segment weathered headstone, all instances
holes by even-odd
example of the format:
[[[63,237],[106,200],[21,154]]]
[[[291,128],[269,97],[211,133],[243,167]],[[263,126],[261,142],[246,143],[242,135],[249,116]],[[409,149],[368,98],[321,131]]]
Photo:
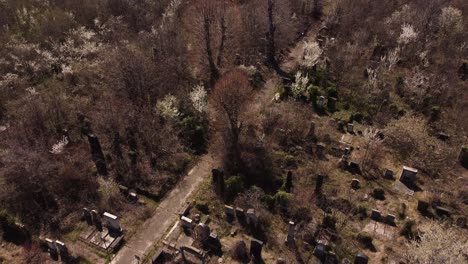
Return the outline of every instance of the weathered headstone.
[[[92,225],[93,224],[92,217],[90,210],[87,208],[83,208],[83,216],[85,220],[88,225]]]
[[[136,192],[129,192],[129,193],[128,197],[129,201],[133,202],[137,202],[138,200],[138,196]]]
[[[121,230],[121,229],[118,217],[114,215],[107,212],[106,211],[103,215],[104,218],[108,229],[111,231],[115,231],[120,232]]]
[[[57,248],[53,240],[52,240],[48,238],[46,238],[45,241],[47,245],[49,253],[53,254],[57,254]]]
[[[429,206],[429,202],[422,200],[418,200],[418,204],[417,207],[418,211],[419,211],[424,214],[428,212]]]
[[[250,248],[250,255],[254,257],[255,259],[259,260],[261,259],[261,255],[263,246],[263,242],[259,240],[253,238],[251,239]]]
[[[254,227],[254,228],[257,227],[258,223],[258,218],[256,214],[254,209],[250,208],[252,209],[248,209],[246,215],[246,221],[248,225]]]
[[[320,96],[317,101],[317,105],[319,109],[323,109],[324,107],[325,102],[325,98],[324,96]]]
[[[99,140],[96,135],[92,134],[88,134],[88,140],[90,147],[92,158],[96,166],[98,174],[100,175],[107,176],[108,174],[106,162],[102,150]]]
[[[344,132],[345,132],[345,125],[343,121],[338,121],[337,125],[338,124],[337,128],[339,130],[337,131]]]
[[[308,139],[316,137],[315,136],[315,129],[316,125],[315,121],[311,121],[311,123],[310,123],[308,132],[306,136]]]
[[[276,262],[276,264],[287,264],[287,262],[282,258],[278,258]]]
[[[355,161],[351,161],[349,164],[348,168],[349,172],[351,172],[353,174],[360,174],[361,172],[359,163]]]
[[[226,205],[224,206],[224,210],[227,220],[229,221],[233,221],[235,218],[235,209],[231,206]]]
[[[126,198],[129,194],[129,191],[128,187],[121,185],[119,185],[119,189],[120,193],[122,193]]]
[[[348,123],[347,126],[347,132],[351,134],[354,134],[354,124],[350,123]]]
[[[333,251],[328,251],[326,255],[325,262],[324,264],[339,264],[338,259],[336,255]]]
[[[404,183],[413,183],[416,178],[418,171],[417,169],[405,166],[403,166],[402,172],[400,176],[400,181]]]
[[[180,220],[181,220],[181,226],[184,228],[190,229],[192,228],[192,224],[193,220],[185,216],[182,216]]]
[[[381,214],[382,213],[378,210],[374,209],[372,209],[371,214],[371,219],[375,220],[376,221],[380,221],[382,217]]]
[[[355,256],[354,263],[355,264],[368,264],[368,260],[369,260],[368,256],[365,255],[361,253],[359,253]]]
[[[352,179],[351,184],[351,188],[354,189],[359,189],[361,187],[361,183],[360,180],[356,179]]]

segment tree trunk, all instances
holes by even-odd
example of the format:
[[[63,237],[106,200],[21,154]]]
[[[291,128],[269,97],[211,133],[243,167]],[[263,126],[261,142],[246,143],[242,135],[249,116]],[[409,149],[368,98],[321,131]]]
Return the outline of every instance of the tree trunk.
[[[210,85],[214,85],[215,81],[219,78],[219,73],[218,69],[215,64],[213,57],[213,54],[211,46],[211,32],[210,30],[211,22],[209,18],[205,18],[204,21],[205,38],[206,52],[209,65],[210,73]]]
[[[276,52],[275,37],[276,26],[274,24],[274,0],[268,0],[268,21],[269,29],[267,35],[267,64],[277,72],[277,74],[284,78],[290,79],[292,77],[291,76],[282,70],[279,65],[277,61],[275,56]]]

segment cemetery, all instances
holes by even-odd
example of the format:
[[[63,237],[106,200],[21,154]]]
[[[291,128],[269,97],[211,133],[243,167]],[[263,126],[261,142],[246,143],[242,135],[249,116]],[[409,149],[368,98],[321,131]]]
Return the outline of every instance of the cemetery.
[[[468,90],[468,25],[466,0],[375,1],[367,0],[251,0],[231,1],[209,0],[171,0],[149,1],[123,0],[0,0],[0,215],[0,264],[373,264],[468,263]]]

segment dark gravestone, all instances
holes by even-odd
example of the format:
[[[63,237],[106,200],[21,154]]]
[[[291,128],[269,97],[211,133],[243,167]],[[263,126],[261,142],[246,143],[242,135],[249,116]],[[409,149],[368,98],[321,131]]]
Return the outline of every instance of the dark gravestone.
[[[387,169],[384,174],[384,178],[386,179],[393,180],[394,178],[394,172],[391,170]]]
[[[451,211],[449,209],[439,206],[437,206],[436,209],[436,214],[439,216],[447,216],[447,217],[451,215]]]
[[[314,256],[315,256],[319,259],[323,261],[325,259],[326,253],[326,246],[322,243],[319,242],[315,247],[313,252]]]
[[[373,209],[371,212],[371,219],[372,219],[376,221],[381,221],[382,217],[381,212],[379,210]]]
[[[337,257],[335,253],[331,251],[329,252],[327,252],[325,259],[325,264],[338,264],[339,262]]]
[[[463,145],[459,155],[459,160],[461,164],[464,168],[468,169],[468,145],[465,145],[464,147]]]
[[[348,167],[349,172],[351,172],[353,174],[361,174],[360,165],[355,161],[351,161]]]
[[[93,225],[92,216],[90,210],[86,208],[83,208],[83,217],[87,224],[89,225]]]
[[[357,190],[355,189],[359,189],[361,186],[361,184],[359,180],[357,179],[352,179],[351,184],[351,188]]]
[[[292,172],[290,171],[288,171],[286,179],[285,186],[286,192],[290,193],[292,188]]]
[[[306,136],[307,139],[310,139],[315,138],[315,130],[316,124],[313,120],[310,124],[308,132]]]
[[[367,264],[369,259],[367,256],[361,253],[359,253],[355,256],[354,263],[355,264]]]
[[[322,143],[317,143],[316,146],[316,154],[319,158],[323,158],[324,156],[325,145]]]
[[[460,67],[458,70],[458,75],[461,80],[464,81],[468,80],[468,63],[466,62],[464,62]]]
[[[102,149],[98,139],[96,135],[92,134],[88,134],[88,140],[90,147],[92,158],[96,166],[98,174],[101,175],[105,176],[108,174],[107,169],[106,163]]]
[[[235,211],[237,219],[240,223],[245,223],[245,213],[243,209],[238,207],[236,207]]]
[[[315,188],[315,189],[314,193],[317,194],[321,194],[322,190],[323,183],[324,179],[324,175],[318,174],[320,175],[317,175],[316,183]]]
[[[97,230],[101,232],[103,231],[101,218],[99,214],[96,210],[92,210],[91,213],[92,217],[92,221]]]
[[[336,110],[336,103],[337,99],[333,97],[329,97],[327,103],[328,110],[331,112],[335,112]]]
[[[253,238],[251,239],[250,248],[250,255],[254,257],[256,260],[260,260],[261,259],[261,255],[263,246],[263,242],[259,240]]]
[[[418,211],[419,211],[424,214],[428,213],[429,205],[429,203],[427,201],[419,200],[418,199],[418,203],[417,207]]]
[[[338,121],[337,125],[338,124],[337,128],[339,130],[337,131],[344,132],[345,132],[345,125],[343,121]]]
[[[440,132],[436,134],[437,138],[443,141],[448,141],[450,138],[450,136],[445,133],[441,132]]]

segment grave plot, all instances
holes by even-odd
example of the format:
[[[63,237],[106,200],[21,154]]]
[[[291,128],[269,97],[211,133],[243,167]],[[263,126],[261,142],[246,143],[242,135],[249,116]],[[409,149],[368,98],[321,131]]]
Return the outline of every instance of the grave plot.
[[[101,216],[96,210],[90,210],[86,208],[83,208],[83,215],[86,222],[88,226],[84,232],[80,235],[79,240],[101,251],[106,252],[111,252],[120,245],[123,240],[124,236],[124,232],[120,226],[119,217],[116,216],[110,213],[106,212]]]

